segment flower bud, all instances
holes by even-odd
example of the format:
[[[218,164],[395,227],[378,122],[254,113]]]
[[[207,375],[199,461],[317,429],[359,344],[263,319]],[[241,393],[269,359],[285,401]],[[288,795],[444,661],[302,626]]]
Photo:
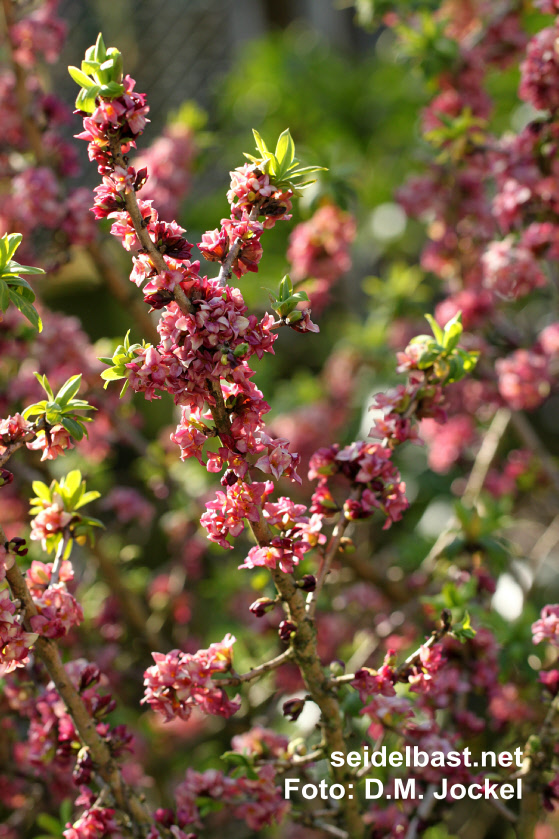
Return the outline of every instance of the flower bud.
[[[10,484],[13,480],[13,474],[8,470],[2,468],[0,471],[0,487]]]
[[[28,549],[26,547],[26,539],[19,537],[13,537],[10,541],[6,542],[6,550],[10,553],[12,553],[18,556],[24,556],[28,553]]]
[[[339,676],[345,674],[345,663],[339,659],[335,659],[330,663],[329,667],[330,671],[333,676]]]
[[[285,620],[280,623],[279,628],[279,635],[280,639],[286,643],[288,643],[293,635],[296,633],[296,625],[291,621],[287,621]]]
[[[306,592],[313,592],[316,587],[316,577],[311,574],[306,574],[297,582],[297,586]]]
[[[303,315],[301,311],[297,310],[293,310],[286,318],[286,319],[289,324],[293,324],[298,322],[302,319]]]
[[[284,702],[282,707],[283,715],[287,717],[292,721],[296,721],[302,712],[305,704],[305,699],[296,698]]]
[[[340,542],[339,551],[346,553],[351,553],[355,552],[355,546],[351,538],[345,536],[341,538]]]
[[[244,356],[248,352],[249,348],[249,344],[245,342],[238,345],[233,352],[233,355],[237,358]]]
[[[249,610],[254,615],[259,618],[262,617],[275,606],[275,602],[271,599],[262,597],[264,598],[259,598],[250,605]]]

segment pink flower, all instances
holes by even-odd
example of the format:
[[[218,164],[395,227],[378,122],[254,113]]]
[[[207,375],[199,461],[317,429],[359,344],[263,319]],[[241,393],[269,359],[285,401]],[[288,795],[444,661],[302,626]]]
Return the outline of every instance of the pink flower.
[[[122,839],[122,834],[114,818],[115,812],[113,809],[94,807],[85,811],[79,819],[72,825],[68,823],[63,833],[64,839],[110,839]]]
[[[513,237],[510,236],[503,240],[490,243],[482,257],[482,263],[484,278],[484,286],[506,299],[517,299],[530,293],[535,289],[546,285],[546,279],[537,261],[528,249],[520,245],[515,245]]]
[[[540,619],[532,624],[533,643],[537,644],[547,640],[555,646],[559,647],[559,603],[552,605],[547,605],[542,609]]]
[[[35,440],[26,444],[28,449],[37,451],[42,449],[42,453],[41,461],[55,459],[69,449],[74,447],[72,439],[68,431],[62,425],[56,425],[48,429],[39,431]]]
[[[550,377],[547,358],[533,351],[521,349],[506,357],[497,360],[496,365],[499,392],[507,404],[514,410],[534,410],[542,404],[550,393]]]
[[[48,537],[57,534],[62,534],[72,519],[72,514],[64,510],[62,499],[56,499],[53,503],[45,506],[32,520],[30,539],[36,541],[41,540],[44,549],[46,550],[46,541]]]
[[[556,47],[558,32],[556,25],[541,30],[529,41],[526,58],[520,66],[521,76],[519,91],[520,98],[529,103],[538,110],[548,110],[555,111],[559,106],[559,59]]]
[[[551,358],[559,356],[559,322],[555,322],[546,327],[539,335],[539,343],[545,355]]]
[[[142,703],[146,702],[168,722],[177,717],[185,720],[189,718],[194,708],[200,708],[204,713],[228,717],[235,713],[240,707],[240,699],[230,700],[225,691],[211,676],[230,670],[232,665],[232,646],[235,640],[234,636],[226,635],[223,641],[212,645],[206,650],[200,650],[194,655],[175,650],[166,655],[159,653],[152,653],[155,664],[146,670],[144,676],[145,693]]]

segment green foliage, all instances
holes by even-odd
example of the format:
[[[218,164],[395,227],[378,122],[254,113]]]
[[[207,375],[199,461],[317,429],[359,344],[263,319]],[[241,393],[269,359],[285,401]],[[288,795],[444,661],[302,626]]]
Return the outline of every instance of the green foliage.
[[[482,146],[486,141],[486,133],[487,121],[483,119],[473,116],[471,108],[467,107],[457,116],[449,117],[442,113],[437,114],[442,126],[425,133],[425,138],[437,149],[441,150],[436,159],[438,163],[456,162],[463,158],[466,153],[471,151],[474,146]]]
[[[58,818],[46,813],[41,813],[37,816],[36,821],[37,826],[44,830],[49,833],[39,835],[34,839],[62,839],[66,825],[71,821],[72,811],[72,803],[70,799],[65,799],[60,806]]]
[[[475,637],[476,632],[471,625],[470,614],[466,610],[464,617],[460,623],[452,627],[451,634],[455,637],[462,643],[464,643],[468,640]]]
[[[278,295],[277,297],[269,291],[270,300],[273,308],[281,319],[291,323],[297,322],[302,317],[301,313],[296,311],[296,307],[301,302],[309,301],[308,295],[303,291],[294,292],[292,282],[289,275],[285,275],[280,283]]]
[[[116,48],[112,47],[107,50],[100,32],[95,45],[87,49],[84,59],[81,64],[81,70],[73,66],[67,68],[72,78],[80,87],[76,102],[76,108],[87,113],[93,113],[96,106],[96,100],[98,96],[110,100],[121,96],[124,91],[124,87],[122,83],[122,55]]]
[[[11,302],[40,333],[42,329],[42,322],[36,310],[32,304],[35,300],[35,293],[27,281],[20,276],[24,274],[31,275],[45,274],[44,270],[36,267],[22,265],[15,261],[13,257],[23,238],[19,233],[3,234],[0,240],[0,311],[5,313]]]
[[[427,335],[419,335],[413,338],[410,344],[421,348],[421,352],[417,363],[418,369],[425,370],[432,368],[438,379],[446,384],[457,382],[473,370],[480,354],[476,351],[466,351],[457,347],[463,330],[460,311],[442,329],[429,313],[425,316],[431,326],[434,337]]]
[[[33,481],[32,486],[35,495],[30,501],[30,515],[37,515],[52,504],[72,515],[66,529],[70,537],[65,552],[65,558],[70,555],[73,538],[81,543],[87,539],[94,543],[94,527],[104,527],[101,521],[95,518],[76,512],[86,505],[100,497],[100,493],[96,491],[87,491],[86,484],[79,470],[73,470],[59,480],[53,480],[49,486],[40,481]],[[64,533],[57,532],[48,536],[46,540],[46,548],[49,553],[54,552],[64,538]]]
[[[423,7],[413,19],[412,25],[401,20],[394,28],[399,39],[402,54],[421,70],[426,78],[430,79],[454,67],[459,59],[459,44],[445,35],[447,20],[436,17],[433,13],[425,9],[422,3]]]
[[[104,388],[106,389],[110,381],[122,379],[126,379],[120,394],[122,398],[128,387],[128,378],[129,372],[125,364],[135,361],[138,349],[146,349],[152,346],[143,341],[141,345],[137,343],[130,345],[130,339],[129,341],[130,329],[125,336],[123,344],[119,344],[115,350],[112,357],[100,357],[100,360],[105,364],[109,365],[109,369],[102,371],[101,377],[105,382]]]
[[[76,412],[87,411],[93,411],[97,409],[91,405],[87,401],[75,398],[81,386],[81,374],[76,375],[67,380],[55,396],[46,376],[35,372],[35,376],[47,394],[48,399],[28,406],[23,413],[25,419],[36,418],[36,424],[41,424],[51,427],[62,425],[73,439],[80,441],[87,432],[84,423],[91,422],[92,418],[84,416]]]
[[[245,157],[255,164],[263,173],[270,175],[270,181],[280,188],[291,188],[296,195],[305,188],[316,181],[298,182],[302,178],[319,171],[326,171],[324,167],[314,166],[300,167],[299,161],[295,157],[295,146],[288,128],[280,134],[276,146],[275,152],[269,151],[265,143],[258,132],[253,128],[253,133],[256,143],[257,151],[261,153],[259,158],[245,152]]]

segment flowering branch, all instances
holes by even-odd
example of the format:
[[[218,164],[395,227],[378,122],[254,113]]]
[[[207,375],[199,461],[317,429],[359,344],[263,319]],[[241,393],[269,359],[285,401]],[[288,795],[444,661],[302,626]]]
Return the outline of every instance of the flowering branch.
[[[123,812],[128,814],[131,820],[129,827],[131,835],[145,836],[152,821],[144,805],[136,795],[124,782],[107,744],[97,732],[94,720],[90,716],[82,698],[66,674],[57,646],[52,639],[39,636],[35,643],[36,652],[46,668],[59,694],[64,702],[80,736],[100,774],[109,787],[117,805]],[[5,572],[12,594],[23,604],[26,628],[32,632],[31,619],[39,615],[25,579],[16,562]],[[5,533],[0,525],[0,542],[4,543],[6,539]]]
[[[244,244],[243,238],[239,235],[230,247],[227,256],[223,262],[218,275],[218,282],[220,287],[225,287],[231,278],[232,272],[232,267],[235,261],[238,257]],[[263,199],[256,201],[249,215],[249,222],[253,223],[258,221],[259,214]]]

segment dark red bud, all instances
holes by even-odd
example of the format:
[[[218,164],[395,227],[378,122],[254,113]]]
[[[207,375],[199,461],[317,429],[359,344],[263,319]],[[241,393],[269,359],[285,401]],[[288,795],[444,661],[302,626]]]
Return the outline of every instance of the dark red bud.
[[[227,470],[223,476],[220,482],[222,486],[226,486],[230,487],[236,484],[238,480],[238,476],[231,470]]]
[[[14,476],[10,471],[2,468],[0,471],[0,487],[10,484],[13,480]]]
[[[275,606],[275,602],[269,598],[259,598],[251,604],[248,610],[258,618],[262,617]]]
[[[309,592],[313,592],[316,587],[316,577],[311,574],[306,574],[298,581],[297,585],[304,591]]]
[[[24,556],[28,553],[28,549],[26,547],[26,540],[20,537],[13,537],[10,541],[6,543],[5,547],[8,552],[20,556]]]
[[[292,721],[296,721],[302,712],[305,704],[305,699],[292,699],[283,703],[283,715],[287,717]]]
[[[285,621],[285,620],[280,623],[279,628],[279,636],[281,640],[287,643],[291,640],[292,635],[296,633],[296,625],[291,621]]]

